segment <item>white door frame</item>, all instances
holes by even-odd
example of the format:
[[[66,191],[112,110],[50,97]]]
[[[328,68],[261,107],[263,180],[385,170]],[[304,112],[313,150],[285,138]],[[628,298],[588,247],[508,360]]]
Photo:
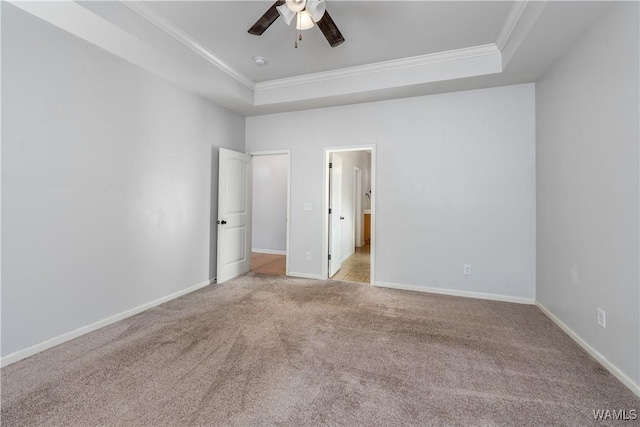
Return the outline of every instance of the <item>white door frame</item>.
[[[328,276],[333,277],[341,267],[343,260],[342,246],[343,228],[343,221],[345,213],[342,209],[343,181],[343,157],[334,152],[330,157],[331,167],[328,172],[329,182],[329,207],[332,211],[329,215],[329,241],[328,252],[330,255],[328,262]]]
[[[376,214],[375,210],[376,204],[376,144],[370,144],[368,145],[340,146],[341,147],[325,147],[322,167],[323,173],[323,195],[322,250],[323,258],[322,267],[322,278],[328,278],[328,261],[327,256],[329,252],[328,244],[329,234],[329,229],[328,225],[329,217],[328,211],[329,207],[329,177],[328,175],[330,154],[333,153],[370,150],[371,154],[370,176],[371,192],[371,213],[372,217],[371,226],[370,259],[370,284],[375,285],[375,249],[377,241],[375,235]]]
[[[287,192],[286,223],[286,238],[285,259],[286,263],[285,268],[285,275],[289,277],[290,267],[290,258],[289,254],[290,242],[290,232],[291,204],[290,200],[291,164],[291,149],[283,149],[281,150],[255,151],[247,153],[253,157],[257,156],[276,155],[287,155]]]
[[[361,247],[363,240],[363,220],[362,197],[363,194],[362,189],[362,171],[358,166],[354,166],[354,217],[354,247]]]

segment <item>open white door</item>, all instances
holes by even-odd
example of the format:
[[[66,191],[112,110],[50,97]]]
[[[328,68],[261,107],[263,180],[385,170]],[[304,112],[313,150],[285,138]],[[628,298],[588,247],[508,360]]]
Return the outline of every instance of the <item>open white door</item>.
[[[341,268],[341,218],[342,178],[342,158],[333,152],[331,161],[329,165],[329,262],[329,277],[331,277]]]
[[[251,264],[251,180],[250,155],[220,148],[219,155],[218,219],[217,232],[217,283],[224,282],[249,271]]]
[[[363,232],[363,222],[362,199],[362,171],[359,167],[354,167],[354,223],[354,247],[360,247],[364,245]]]

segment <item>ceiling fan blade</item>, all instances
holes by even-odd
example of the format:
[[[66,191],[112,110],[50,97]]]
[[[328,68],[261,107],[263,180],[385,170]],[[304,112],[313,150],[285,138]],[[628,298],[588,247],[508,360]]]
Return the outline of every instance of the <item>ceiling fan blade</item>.
[[[345,40],[341,33],[327,11],[325,11],[323,17],[316,23],[322,32],[329,43],[332,47],[336,47],[343,43]]]
[[[286,2],[283,0],[278,0],[260,17],[248,31],[250,34],[257,35],[262,35],[271,25],[279,16],[279,14],[276,7],[281,5]]]

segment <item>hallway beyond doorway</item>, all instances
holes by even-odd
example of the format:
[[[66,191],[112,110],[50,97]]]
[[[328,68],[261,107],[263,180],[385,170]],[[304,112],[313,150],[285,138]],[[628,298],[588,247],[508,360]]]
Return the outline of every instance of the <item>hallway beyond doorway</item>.
[[[251,257],[251,271],[255,273],[283,276],[286,276],[286,255],[271,254],[252,252]]]
[[[341,267],[338,272],[331,278],[335,280],[348,281],[363,283],[370,283],[370,244],[366,244],[361,247],[355,248],[355,252],[342,263]]]

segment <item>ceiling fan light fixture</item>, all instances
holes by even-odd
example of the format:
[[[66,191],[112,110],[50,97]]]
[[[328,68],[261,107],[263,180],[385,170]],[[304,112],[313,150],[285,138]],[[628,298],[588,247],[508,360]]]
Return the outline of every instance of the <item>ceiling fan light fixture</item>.
[[[311,28],[315,25],[310,12],[306,10],[297,13],[297,17],[296,28],[298,30],[306,30]]]
[[[293,12],[300,12],[305,8],[306,4],[306,0],[286,0],[286,6]]]
[[[302,30],[312,28],[316,24],[331,47],[336,47],[342,44],[345,40],[329,13],[326,9],[325,0],[276,0],[258,20],[249,28],[248,33],[253,35],[260,36],[281,16],[288,26],[293,19],[296,18],[296,40],[293,46],[298,47],[298,41],[302,41]]]
[[[276,9],[287,25],[290,25],[292,21],[296,16],[296,12],[292,11],[286,4],[282,4],[282,5],[276,7]]]
[[[306,0],[306,10],[309,11],[314,22],[318,22],[323,16],[326,10],[326,4],[324,0]]]

